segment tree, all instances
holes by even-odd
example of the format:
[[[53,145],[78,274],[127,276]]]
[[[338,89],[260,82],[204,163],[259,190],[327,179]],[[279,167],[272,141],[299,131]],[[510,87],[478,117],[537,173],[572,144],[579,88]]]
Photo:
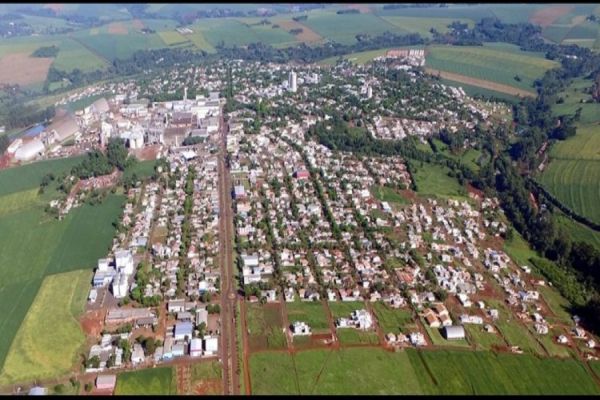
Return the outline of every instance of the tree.
[[[98,356],[94,356],[87,360],[87,368],[99,368],[100,364],[100,359]]]

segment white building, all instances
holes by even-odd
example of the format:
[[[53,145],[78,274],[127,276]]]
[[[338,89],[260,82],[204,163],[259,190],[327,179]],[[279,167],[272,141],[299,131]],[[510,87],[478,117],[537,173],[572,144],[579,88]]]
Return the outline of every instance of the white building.
[[[202,349],[202,339],[198,338],[195,338],[191,340],[190,347],[190,356],[194,357],[198,357],[202,355],[203,350]]]
[[[217,353],[218,351],[218,337],[214,336],[205,336],[204,339],[204,354],[207,355],[213,355]]]
[[[126,297],[128,293],[128,280],[126,275],[118,273],[114,279],[112,283],[112,290],[114,297],[118,299]]]
[[[297,74],[293,71],[291,71],[289,75],[288,86],[290,91],[292,92],[296,92],[297,90]]]
[[[134,264],[132,252],[128,250],[119,250],[115,252],[115,260],[117,269],[124,274],[128,275],[132,275],[134,271]]]
[[[293,336],[298,336],[311,335],[311,329],[306,323],[298,321],[295,321],[292,326],[292,332]]]
[[[15,158],[20,161],[29,161],[40,155],[44,153],[45,149],[44,145],[41,140],[35,139],[21,146],[17,149],[15,154]]]

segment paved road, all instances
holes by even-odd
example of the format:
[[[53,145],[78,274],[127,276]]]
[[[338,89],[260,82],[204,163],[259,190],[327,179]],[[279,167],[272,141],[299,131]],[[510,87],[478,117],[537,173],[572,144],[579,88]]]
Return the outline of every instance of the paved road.
[[[236,286],[233,273],[234,264],[232,255],[233,251],[233,222],[231,196],[231,186],[229,172],[225,165],[227,127],[221,112],[220,123],[220,146],[221,150],[218,162],[219,174],[220,207],[219,230],[221,274],[221,358],[223,365],[223,394],[239,394],[239,380],[235,322],[236,298]]]

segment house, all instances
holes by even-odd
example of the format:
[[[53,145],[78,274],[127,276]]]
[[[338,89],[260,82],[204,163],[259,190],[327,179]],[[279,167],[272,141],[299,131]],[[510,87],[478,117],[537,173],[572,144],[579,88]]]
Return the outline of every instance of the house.
[[[440,316],[441,325],[445,327],[451,326],[452,325],[452,321],[450,317],[446,314]]]
[[[186,347],[183,343],[179,343],[172,346],[172,353],[173,357],[180,357],[185,355],[185,347]]]
[[[238,185],[234,186],[234,199],[238,200],[241,199],[245,199],[246,197],[246,195],[245,190],[243,185]]]
[[[306,323],[298,321],[296,321],[292,324],[291,328],[293,336],[296,336],[311,335],[311,329]]]
[[[461,323],[464,324],[476,324],[480,325],[483,324],[483,318],[479,316],[474,316],[464,314],[460,316]]]
[[[178,322],[175,326],[175,330],[174,339],[177,340],[184,340],[187,336],[187,340],[192,338],[193,328],[193,324],[190,322]]]
[[[441,324],[439,320],[435,314],[431,312],[427,312],[424,316],[426,321],[431,328],[438,328],[442,325]]]
[[[259,263],[259,259],[257,254],[252,254],[254,255],[242,255],[243,266],[246,267],[258,267]]]
[[[198,338],[195,338],[191,340],[190,345],[190,356],[195,357],[201,356],[202,354],[202,339]]]
[[[97,290],[92,288],[89,294],[88,299],[91,304],[93,304],[96,302],[97,296]]]
[[[44,387],[38,386],[34,386],[29,390],[28,395],[47,395],[48,393],[48,389]]]
[[[201,308],[201,309],[196,310],[196,325],[199,325],[203,323],[206,325],[208,324],[208,313],[206,309],[205,308]]]
[[[453,325],[455,326],[448,326],[444,327],[443,331],[444,337],[448,340],[458,340],[465,339],[465,331],[463,326],[457,325]]]
[[[205,355],[213,355],[217,353],[218,351],[218,337],[214,336],[205,336],[204,339],[204,347]]]
[[[167,309],[169,313],[176,312],[181,312],[185,311],[185,300],[181,299],[177,299],[175,300],[169,301]]]
[[[596,343],[595,342],[593,339],[591,339],[586,342],[586,346],[589,348],[595,348]]]
[[[99,390],[114,390],[114,389],[116,385],[116,375],[112,374],[108,375],[98,375],[96,379],[96,388]]]
[[[132,356],[131,355],[131,360],[134,365],[138,364],[144,361],[145,360],[145,356],[144,351],[140,343],[135,343],[133,347]]]
[[[420,332],[411,332],[409,336],[410,341],[412,345],[417,346],[422,346],[426,344],[425,338],[423,334]]]
[[[568,340],[566,336],[561,334],[561,335],[557,337],[557,342],[561,344],[567,344],[568,342]]]

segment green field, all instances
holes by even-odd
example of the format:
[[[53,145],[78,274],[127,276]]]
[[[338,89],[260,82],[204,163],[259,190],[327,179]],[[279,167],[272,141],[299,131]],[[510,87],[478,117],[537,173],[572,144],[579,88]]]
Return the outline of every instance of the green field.
[[[126,179],[134,175],[141,179],[151,177],[154,173],[154,167],[156,164],[156,160],[146,160],[144,161],[140,161],[136,162],[133,166],[127,169],[123,174],[123,179]]]
[[[158,32],[158,34],[163,41],[169,46],[171,46],[187,42],[190,42],[187,38],[176,31],[161,31],[163,32]]]
[[[380,327],[384,334],[401,332],[407,334],[409,329],[415,326],[412,316],[412,311],[405,309],[395,309],[391,308],[386,304],[382,302],[373,302],[373,308]]]
[[[247,303],[246,317],[249,337],[249,345],[251,350],[262,349],[269,349],[284,348],[287,344],[283,326],[281,312],[279,307],[267,306],[262,306],[258,304]]]
[[[309,14],[309,18],[302,23],[325,38],[343,44],[351,44],[356,43],[355,35],[362,34],[368,34],[374,36],[380,35],[387,31],[399,33],[407,33],[404,30],[373,14],[347,14],[339,15],[334,12],[326,11]]]
[[[495,307],[499,312],[499,318],[495,324],[506,341],[512,346],[519,346],[525,353],[543,356],[545,353],[543,349],[533,336],[531,332],[516,318],[504,304],[498,301],[493,301],[489,301],[490,306]]]
[[[354,63],[354,64],[363,65],[369,62],[378,57],[385,55],[390,48],[386,48],[384,49],[374,50],[361,52],[357,52],[348,54],[338,57],[330,57],[319,61],[319,65],[335,65],[337,61],[340,57],[345,60],[348,60]]]
[[[83,311],[90,286],[91,270],[81,270],[71,272],[52,275],[45,278],[37,295],[13,342],[0,375],[0,385],[46,378],[52,378],[68,373],[76,362],[78,357],[78,351],[85,341],[85,337],[78,322],[77,318]]]
[[[466,189],[460,185],[455,178],[448,176],[449,168],[433,164],[423,163],[422,167],[420,163],[415,163],[414,169],[413,178],[417,186],[417,192],[424,195],[431,195],[445,197],[464,197],[466,194]]]
[[[339,328],[336,332],[339,342],[344,345],[361,344],[366,344],[377,345],[379,341],[377,334],[373,331],[364,331],[353,328]]]
[[[383,186],[374,186],[371,188],[371,192],[376,199],[380,201],[385,201],[391,203],[406,204],[409,202],[403,197],[395,190],[391,188]]]
[[[293,301],[295,302],[286,303],[286,307],[289,321],[291,325],[296,321],[306,322],[311,328],[314,334],[315,333],[329,332],[329,323],[322,302],[315,302]]]
[[[52,65],[54,68],[65,71],[71,71],[76,68],[80,69],[83,72],[87,72],[105,68],[107,65],[106,61],[86,48],[80,43],[70,38],[65,38],[59,45],[60,49],[55,60]]]
[[[556,213],[555,220],[558,224],[560,226],[565,229],[568,235],[575,241],[581,241],[586,242],[595,247],[600,248],[600,232],[595,231],[588,227],[572,219],[561,213]]]
[[[356,310],[362,309],[366,309],[366,305],[362,302],[356,301],[344,301],[346,302],[339,301],[334,302],[328,302],[329,307],[332,315],[334,319],[341,318],[349,318],[352,312]]]
[[[464,326],[469,342],[475,344],[475,348],[479,350],[494,350],[494,346],[506,346],[504,340],[500,337],[498,333],[489,333],[484,329],[484,325],[466,324]]]
[[[4,215],[10,214],[30,207],[40,201],[40,197],[38,194],[38,189],[33,189],[17,192],[2,196],[0,196],[0,217]]]
[[[246,18],[219,18],[217,19],[204,19],[190,26],[195,35],[198,31],[200,35],[197,40],[201,46],[204,41],[213,47],[222,43],[228,46],[239,45],[237,46],[258,42],[273,45],[285,43],[293,44],[298,42],[294,36],[288,32],[280,28],[273,29],[271,25],[251,25],[260,19]],[[212,50],[209,47],[205,50]]]
[[[159,367],[161,368],[145,369],[139,371],[125,372],[118,375],[117,380],[117,384],[115,390],[115,395],[173,395],[177,394],[176,379],[173,368],[169,367]]]
[[[529,259],[533,257],[537,257],[536,253],[517,231],[513,230],[513,239],[505,241],[503,249],[507,254],[518,266],[531,265]]]
[[[470,346],[466,339],[449,340],[445,339],[442,333],[442,328],[431,328],[423,318],[422,323],[433,345],[440,346],[460,347],[469,348]]]
[[[529,91],[534,92],[532,85],[535,79],[540,78],[546,70],[559,66],[555,62],[547,60],[537,54],[517,50],[506,45],[486,45],[484,46],[429,46],[426,58],[426,63],[428,67],[440,70],[498,83]],[[516,75],[520,77],[521,81],[514,80]]]
[[[142,50],[149,50],[167,47],[158,34],[143,34],[136,32],[130,32],[126,35],[122,35],[106,33],[101,32],[95,35],[91,35],[88,31],[80,31],[73,35],[76,39],[100,57],[112,61],[116,59],[128,59],[135,51]]]
[[[600,394],[596,383],[581,363],[575,360],[543,359],[525,355],[497,354],[485,351],[418,351],[411,349],[395,353],[386,352],[382,349],[364,348],[352,348],[338,351],[326,350],[312,350],[299,352],[292,356],[288,353],[278,352],[268,352],[253,354],[250,359],[253,394],[356,394],[445,394]],[[361,364],[369,368],[358,368]]]
[[[381,17],[386,21],[404,31],[410,33],[417,33],[424,37],[430,38],[434,35],[430,32],[431,27],[441,33],[445,33],[449,31],[448,25],[457,20],[450,18],[419,18],[396,16]],[[471,28],[475,25],[472,20],[464,19],[459,19],[458,22],[465,23]]]

